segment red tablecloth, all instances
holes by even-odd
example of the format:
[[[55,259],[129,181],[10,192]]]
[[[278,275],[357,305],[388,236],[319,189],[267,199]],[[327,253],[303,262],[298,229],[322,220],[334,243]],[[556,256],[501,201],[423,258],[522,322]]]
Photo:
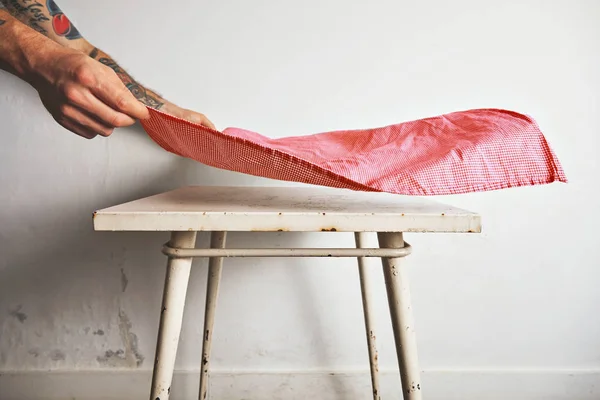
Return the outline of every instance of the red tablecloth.
[[[144,129],[155,142],[168,151],[214,167],[273,179],[365,191],[378,191],[409,195],[441,195],[493,190],[514,187],[567,181],[560,163],[533,119],[519,113],[496,109],[479,109],[459,112],[372,129],[335,131],[310,135],[272,139],[250,131],[229,127],[221,133],[150,108],[151,119],[142,122]]]

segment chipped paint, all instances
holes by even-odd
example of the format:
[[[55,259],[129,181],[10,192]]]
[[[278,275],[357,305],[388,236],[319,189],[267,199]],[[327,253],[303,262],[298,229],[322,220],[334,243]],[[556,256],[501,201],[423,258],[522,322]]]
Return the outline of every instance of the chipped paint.
[[[126,355],[129,365],[138,367],[141,366],[144,360],[144,356],[139,352],[137,335],[131,331],[132,325],[130,320],[124,310],[119,310],[119,329],[124,346]]]
[[[97,356],[97,361],[102,364],[107,366],[116,367],[122,366],[126,363],[125,352],[121,348],[117,350],[109,350],[105,351],[104,356]]]
[[[406,390],[408,394],[410,394],[421,390],[420,385],[421,384],[416,383],[413,381],[410,386]]]
[[[14,310],[9,311],[9,315],[17,319],[20,323],[24,323],[28,317],[25,313],[21,311],[22,309],[22,305],[18,305]]]
[[[65,354],[62,350],[57,349],[53,349],[49,354],[49,358],[53,361],[62,361],[66,359],[66,355]]]
[[[123,293],[125,292],[129,281],[125,273],[124,268],[122,268],[120,269],[121,273],[121,289]]]
[[[131,331],[132,327],[132,323],[124,310],[120,310],[119,313],[118,319],[119,332],[121,337],[122,347],[115,350],[110,349],[105,351],[104,353],[96,358],[98,363],[107,366],[125,368],[132,368],[139,367],[142,365],[145,358],[140,352],[138,346],[138,338],[136,334]]]

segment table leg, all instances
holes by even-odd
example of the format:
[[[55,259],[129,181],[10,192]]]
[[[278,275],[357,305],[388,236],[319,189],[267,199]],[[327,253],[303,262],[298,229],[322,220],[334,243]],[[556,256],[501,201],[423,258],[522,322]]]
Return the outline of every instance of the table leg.
[[[202,362],[200,376],[200,380],[199,399],[202,400],[206,399],[208,390],[208,384],[209,364],[216,307],[223,262],[223,257],[213,257],[209,259],[209,263],[206,298],[203,337]],[[211,248],[225,248],[226,238],[226,232],[213,232],[211,236]]]
[[[186,294],[192,263],[192,258],[169,258],[167,268],[163,296],[159,329],[157,342],[150,400],[168,400],[169,397],[183,317]],[[170,246],[178,248],[195,248],[196,232],[173,232],[171,235]]]
[[[401,258],[383,258],[382,262],[385,281],[397,354],[404,397],[405,400],[422,400],[419,366],[418,362],[416,338],[411,303],[409,283],[407,271],[401,265]],[[400,248],[404,247],[403,233],[378,233],[380,248]]]
[[[370,303],[371,297],[370,284],[365,257],[358,257],[358,267],[361,291],[363,309],[369,358],[373,398],[373,400],[381,400],[378,375],[378,357],[376,343],[376,337],[374,331],[374,324],[373,311]],[[356,248],[365,248],[368,232],[356,232],[355,236]]]

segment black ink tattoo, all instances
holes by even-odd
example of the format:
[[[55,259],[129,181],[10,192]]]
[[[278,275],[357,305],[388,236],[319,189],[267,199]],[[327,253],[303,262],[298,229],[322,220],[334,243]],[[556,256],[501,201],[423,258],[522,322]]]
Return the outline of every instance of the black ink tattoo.
[[[8,0],[6,5],[9,10],[16,18],[27,17],[28,19],[26,23],[35,30],[45,35],[48,33],[46,29],[41,26],[40,23],[50,21],[50,20],[44,13],[44,5],[38,2],[31,0]]]
[[[1,0],[0,1],[0,10],[5,10],[5,7]],[[5,20],[0,19],[0,26],[1,26],[7,21]]]
[[[89,56],[94,59],[96,59],[98,55],[98,51],[99,52],[97,48],[95,46],[94,49],[90,52]]]
[[[101,63],[113,69],[117,75],[131,93],[141,102],[147,106],[156,109],[160,109],[165,103],[160,101],[159,96],[144,87],[136,81],[111,58],[107,57],[103,54],[98,57],[100,52],[96,47],[89,53],[90,57],[96,59]]]

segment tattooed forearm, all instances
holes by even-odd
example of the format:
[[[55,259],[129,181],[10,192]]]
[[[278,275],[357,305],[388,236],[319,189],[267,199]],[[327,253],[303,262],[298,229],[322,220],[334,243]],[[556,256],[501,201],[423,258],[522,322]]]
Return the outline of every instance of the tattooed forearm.
[[[5,0],[5,4],[9,12],[17,18],[28,24],[30,27],[43,34],[47,34],[49,32],[42,26],[44,22],[51,21],[46,14],[45,16],[45,6],[38,2],[31,0]]]
[[[159,109],[164,105],[164,101],[160,97],[160,96],[144,87],[136,81],[109,56],[97,48],[94,48],[88,55],[114,70],[119,78],[136,98],[141,102],[147,106],[155,109]]]
[[[47,36],[56,36],[71,40],[83,38],[80,33],[58,6],[54,0],[42,0],[38,1],[32,0],[0,0],[4,2],[8,10],[11,14],[37,31]]]

